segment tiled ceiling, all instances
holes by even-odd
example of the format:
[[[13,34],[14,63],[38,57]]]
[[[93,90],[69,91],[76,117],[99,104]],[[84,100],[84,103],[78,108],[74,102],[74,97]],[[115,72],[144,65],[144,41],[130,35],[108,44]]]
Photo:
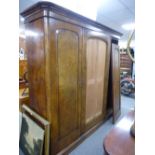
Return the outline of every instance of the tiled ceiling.
[[[78,13],[79,13],[90,18],[91,18],[88,14],[89,13],[93,13],[93,11],[96,15],[95,14],[96,19],[95,20],[93,15],[92,19],[97,21],[105,25],[122,33],[123,33],[123,35],[121,39],[122,41],[126,41],[128,37],[129,33],[129,30],[124,30],[122,27],[123,24],[132,23],[134,23],[135,19],[135,1],[133,0],[90,0],[92,1],[84,0],[76,0],[72,1],[68,0],[47,0],[72,10],[73,11],[77,12],[78,9],[79,10]],[[21,12],[27,8],[28,7],[41,0],[20,0],[19,3],[20,4],[19,8],[19,12]],[[96,9],[95,11],[95,7],[97,7]],[[22,25],[21,21],[20,24]]]

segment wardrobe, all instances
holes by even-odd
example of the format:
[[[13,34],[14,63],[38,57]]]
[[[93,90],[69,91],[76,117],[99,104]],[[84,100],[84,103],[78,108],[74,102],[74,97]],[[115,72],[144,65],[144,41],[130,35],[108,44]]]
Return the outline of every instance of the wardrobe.
[[[39,2],[21,13],[21,14],[25,19],[26,48],[28,55],[27,55],[29,79],[29,92],[30,100],[29,107],[35,111],[50,122],[51,126],[50,149],[50,155],[61,154],[66,153],[66,151],[78,144],[91,132],[97,128],[100,124],[104,122],[108,114],[107,108],[109,103],[108,100],[108,89],[110,65],[110,57],[112,49],[112,40],[119,40],[114,36],[121,36],[121,33],[118,32],[87,18],[59,6],[49,2]],[[112,102],[111,104],[110,109],[114,108]]]

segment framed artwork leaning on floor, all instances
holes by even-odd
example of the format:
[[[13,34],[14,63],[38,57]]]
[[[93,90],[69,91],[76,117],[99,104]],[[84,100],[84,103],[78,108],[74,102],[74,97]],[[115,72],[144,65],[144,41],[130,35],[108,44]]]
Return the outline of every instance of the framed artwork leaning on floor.
[[[40,127],[29,117],[25,114],[23,114],[22,117],[22,124],[20,137],[20,141],[19,145],[21,152],[23,152],[24,155],[42,155],[43,144],[44,138],[44,130]]]
[[[19,155],[43,155],[41,154],[49,155],[49,122],[47,121],[29,108],[28,106],[24,105],[22,107],[22,119],[20,136],[19,145]]]

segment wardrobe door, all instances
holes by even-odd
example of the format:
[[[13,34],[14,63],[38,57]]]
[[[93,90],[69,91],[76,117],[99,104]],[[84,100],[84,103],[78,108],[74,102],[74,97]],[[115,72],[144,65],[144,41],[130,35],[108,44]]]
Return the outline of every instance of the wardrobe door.
[[[112,69],[112,96],[113,112],[113,122],[115,123],[118,117],[120,116],[121,112],[121,108],[120,93],[120,56],[119,49],[118,45],[113,43],[112,46],[112,59],[111,61],[112,65],[111,63]]]
[[[85,66],[86,70],[85,75],[86,79],[85,80],[85,105],[84,109],[85,113],[84,118],[85,122],[84,122],[86,130],[96,124],[103,120],[106,112],[106,107],[107,87],[108,77],[109,57],[109,45],[108,38],[107,38],[101,33],[96,32],[87,30],[89,31],[85,31],[84,43],[85,47]]]
[[[80,27],[67,23],[61,21],[57,21],[53,19],[50,19],[49,24],[49,33],[50,39],[49,38],[50,53],[50,64],[51,94],[51,105],[52,103],[51,109],[52,113],[51,113],[53,141],[53,149],[58,152],[68,145],[80,136],[80,119],[81,97],[81,62],[82,34],[82,30]]]

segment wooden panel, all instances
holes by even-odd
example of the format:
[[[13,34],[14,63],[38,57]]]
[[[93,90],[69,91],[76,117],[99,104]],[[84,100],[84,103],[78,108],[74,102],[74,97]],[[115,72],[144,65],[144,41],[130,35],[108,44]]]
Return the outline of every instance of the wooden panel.
[[[117,119],[120,115],[121,111],[121,107],[120,94],[120,55],[118,47],[118,45],[114,44],[112,44],[112,89],[113,93],[112,91],[113,97],[112,95],[113,105],[113,122],[115,123]]]
[[[27,51],[28,57],[28,63],[29,81],[30,81],[29,86],[30,92],[29,90],[30,98],[30,107],[35,111],[41,115],[45,118],[47,118],[47,111],[46,100],[45,81],[45,69],[44,50],[44,40],[43,33],[44,35],[43,28],[43,20],[41,19],[31,23],[27,26],[27,32],[29,29],[29,34],[27,34],[26,39],[27,44],[28,46],[26,47],[28,52]]]
[[[96,39],[89,39],[87,42],[86,61],[87,59],[87,74],[86,72],[87,76],[86,93],[86,123],[87,123],[93,119],[95,118],[96,111],[97,105],[97,93],[96,88],[97,90],[96,83],[96,69],[97,55],[97,51],[96,53],[97,47],[97,43]]]
[[[104,86],[104,78],[105,70],[106,54],[106,50],[107,50],[105,42],[99,39],[95,38],[89,38],[87,42],[87,77],[86,96],[86,123],[88,123],[93,120],[97,117],[101,115],[102,115],[103,109],[103,104]]]
[[[104,91],[105,86],[105,82],[104,84],[105,78],[105,71],[106,55],[107,46],[106,43],[104,41],[98,40],[98,51],[97,64],[96,68],[97,72],[96,75],[97,91],[97,104],[96,115],[98,116],[102,114],[103,109],[103,105],[105,90]]]
[[[51,138],[52,142],[52,146],[51,150],[54,155],[73,142],[80,134],[80,123],[81,95],[81,61],[82,39],[82,28],[78,27],[74,25],[53,19],[49,19],[49,46],[48,50],[50,51],[48,59],[49,63],[48,69],[50,73],[49,77],[51,78],[49,80],[51,84],[49,90],[53,93],[49,93],[50,99],[50,108],[51,115],[49,116],[51,120],[52,124],[52,136]]]
[[[58,93],[59,99],[58,103],[59,105],[59,139],[63,138],[77,128],[78,124],[78,109],[77,111],[78,95],[78,35],[74,32],[66,30],[60,30],[57,37],[58,49],[58,56],[59,84],[59,95]]]
[[[86,131],[95,125],[101,122],[105,119],[106,114],[107,100],[107,96],[108,80],[109,72],[110,52],[110,47],[109,49],[110,42],[108,36],[104,35],[104,34],[89,30],[85,30],[84,41],[84,49],[86,52],[85,57],[86,63],[82,65],[82,72],[85,72],[86,79],[85,80],[85,88],[84,86],[85,93],[83,93],[83,97],[85,94],[85,99],[84,106],[82,106],[83,115],[82,116],[83,121],[82,122],[82,132]]]

